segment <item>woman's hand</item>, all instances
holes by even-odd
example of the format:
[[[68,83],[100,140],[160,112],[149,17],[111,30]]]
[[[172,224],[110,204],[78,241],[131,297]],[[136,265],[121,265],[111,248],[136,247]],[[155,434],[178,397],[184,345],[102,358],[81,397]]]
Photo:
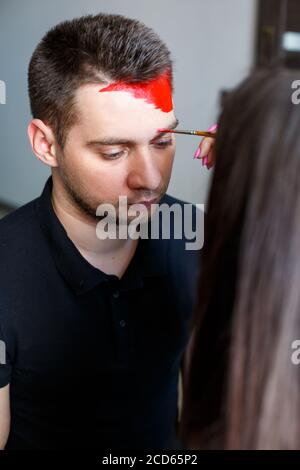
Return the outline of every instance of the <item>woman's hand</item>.
[[[198,159],[202,159],[202,166],[206,165],[208,170],[209,169],[214,165],[215,159],[215,138],[206,137],[200,142],[199,146],[194,155],[194,158]],[[214,132],[214,134],[217,130],[217,124],[214,125],[207,130],[210,132]]]

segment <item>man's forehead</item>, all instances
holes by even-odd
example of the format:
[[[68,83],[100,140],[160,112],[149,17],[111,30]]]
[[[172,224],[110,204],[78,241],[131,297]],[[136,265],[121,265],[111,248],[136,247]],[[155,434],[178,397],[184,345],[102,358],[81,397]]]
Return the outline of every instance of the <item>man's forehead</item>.
[[[79,120],[78,124],[83,127],[88,128],[90,136],[98,134],[101,128],[101,133],[119,136],[127,137],[129,132],[133,131],[135,135],[134,127],[141,132],[149,130],[152,133],[160,128],[174,127],[178,124],[173,111],[167,113],[156,108],[153,104],[149,103],[145,100],[136,98],[127,92],[122,92],[112,91],[108,93],[99,93],[99,84],[89,84],[81,87],[77,95],[77,109]]]
[[[97,89],[97,83],[83,84],[77,91],[77,100],[83,104],[86,102],[89,106],[94,103],[100,102],[105,106],[109,106],[115,108],[118,104],[121,109],[122,104],[126,106],[126,101],[124,97],[131,98],[131,102],[129,106],[132,106],[132,101],[146,103],[155,108],[167,114],[173,110],[172,89],[170,75],[167,70],[154,79],[140,82],[131,82],[117,81],[110,84],[99,84]]]
[[[128,82],[121,81],[113,83],[105,87],[101,87],[99,90],[100,93],[117,92],[129,92],[134,98],[143,100],[154,105],[157,108],[166,113],[172,111],[173,107],[171,83],[169,72],[164,72],[157,77],[151,80],[140,82],[126,83]]]
[[[132,144],[137,142],[135,138],[130,139],[122,130],[110,128],[112,129],[107,129],[105,133],[103,128],[102,133],[103,135],[90,139],[85,143],[90,147],[94,147],[98,145],[111,145]],[[153,128],[152,131],[152,135],[149,131],[149,141],[154,141],[159,138],[168,133],[166,132],[161,132],[157,129]],[[166,127],[169,129],[173,129],[177,126],[179,122],[177,118],[174,118]],[[142,132],[138,128],[136,135]]]

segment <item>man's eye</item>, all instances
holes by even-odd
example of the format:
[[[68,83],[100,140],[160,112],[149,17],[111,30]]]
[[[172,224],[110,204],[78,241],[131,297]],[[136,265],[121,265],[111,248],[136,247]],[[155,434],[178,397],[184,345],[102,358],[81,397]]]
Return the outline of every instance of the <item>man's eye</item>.
[[[171,140],[166,140],[168,141],[164,140],[166,141],[156,142],[155,145],[160,148],[164,148],[170,145],[172,145],[173,141]]]
[[[120,157],[124,154],[125,151],[123,150],[115,153],[103,153],[101,154],[105,157],[103,158],[112,159],[116,159]]]

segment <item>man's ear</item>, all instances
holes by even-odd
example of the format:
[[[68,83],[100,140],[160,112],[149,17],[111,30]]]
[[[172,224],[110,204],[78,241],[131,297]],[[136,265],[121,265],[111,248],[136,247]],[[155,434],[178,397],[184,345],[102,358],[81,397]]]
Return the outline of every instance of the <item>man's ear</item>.
[[[33,119],[29,124],[27,129],[28,135],[32,149],[37,158],[44,163],[49,166],[54,167],[58,167],[56,141],[52,129],[48,126],[40,119]]]

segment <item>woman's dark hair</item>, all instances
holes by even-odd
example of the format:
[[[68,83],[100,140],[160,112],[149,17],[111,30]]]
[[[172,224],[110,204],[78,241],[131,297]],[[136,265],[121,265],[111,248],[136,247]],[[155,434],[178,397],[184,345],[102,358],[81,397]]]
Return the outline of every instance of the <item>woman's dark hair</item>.
[[[172,62],[168,48],[161,40],[154,31],[139,21],[119,15],[107,14],[99,14],[94,16],[90,15],[62,22],[47,32],[33,53],[29,66],[28,77],[30,104],[33,117],[41,119],[52,128],[60,145],[64,144],[67,131],[78,119],[75,107],[74,96],[79,86],[85,83],[108,83],[121,80],[129,83],[150,80],[167,71],[172,85]]]
[[[182,432],[186,445],[193,448],[268,449],[297,449],[300,442],[300,371],[292,362],[292,342],[300,337],[300,105],[294,104],[292,83],[300,77],[299,71],[273,68],[255,72],[234,91],[226,101],[219,123],[216,147],[216,163],[210,195],[199,285],[199,301],[196,313],[196,325],[192,342],[189,371],[184,393]]]

